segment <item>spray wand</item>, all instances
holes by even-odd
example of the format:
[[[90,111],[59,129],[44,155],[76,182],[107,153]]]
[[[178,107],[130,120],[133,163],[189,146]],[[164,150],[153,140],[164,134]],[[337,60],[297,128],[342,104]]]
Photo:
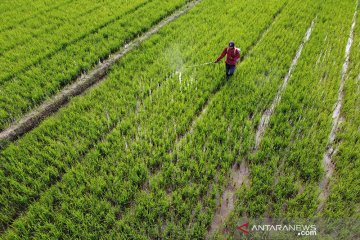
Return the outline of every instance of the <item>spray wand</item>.
[[[193,65],[185,67],[186,68],[191,68],[201,66],[212,64],[215,64],[215,62],[209,62],[205,63],[196,65]]]
[[[188,66],[184,67],[183,70],[190,68],[192,68],[206,65],[215,64],[215,62],[208,62],[206,63],[200,64]],[[181,84],[182,78],[182,71],[178,70],[174,73],[179,75],[179,80]]]

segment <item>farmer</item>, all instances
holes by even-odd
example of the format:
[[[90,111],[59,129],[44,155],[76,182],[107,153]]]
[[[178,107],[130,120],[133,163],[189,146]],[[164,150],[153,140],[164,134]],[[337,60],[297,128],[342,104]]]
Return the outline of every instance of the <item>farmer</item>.
[[[225,60],[226,66],[226,79],[228,79],[234,74],[237,62],[240,60],[240,49],[236,48],[235,49],[235,45],[233,41],[230,41],[230,42],[227,48],[225,48],[220,56],[216,59],[215,63],[219,62],[225,55],[227,55],[226,62]]]

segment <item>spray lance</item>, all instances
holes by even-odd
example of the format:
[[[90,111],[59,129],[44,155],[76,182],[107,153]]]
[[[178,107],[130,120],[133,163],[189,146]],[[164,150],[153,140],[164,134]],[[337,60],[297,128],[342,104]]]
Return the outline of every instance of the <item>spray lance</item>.
[[[215,62],[208,62],[206,63],[198,64],[189,66],[183,67],[184,71],[186,69],[193,68],[206,65],[215,64],[217,63]],[[181,84],[182,78],[182,71],[178,70],[174,73],[179,75],[179,80]]]
[[[201,66],[212,64],[215,64],[215,62],[209,62],[201,64],[200,64],[188,66],[184,68],[191,68]]]

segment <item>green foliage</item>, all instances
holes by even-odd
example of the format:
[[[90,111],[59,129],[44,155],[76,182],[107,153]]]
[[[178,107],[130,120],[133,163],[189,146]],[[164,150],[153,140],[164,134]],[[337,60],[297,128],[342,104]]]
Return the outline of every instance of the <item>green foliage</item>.
[[[235,162],[249,161],[250,186],[242,185],[236,194],[237,202],[227,226],[229,236],[217,231],[214,239],[236,239],[236,227],[241,216],[258,217],[312,217],[317,209],[318,184],[324,174],[321,163],[331,124],[332,107],[336,96],[345,43],[353,4],[344,1],[337,12],[333,11],[336,1],[321,2],[313,0],[299,2],[290,0],[256,1],[230,1],[204,0],[187,14],[167,26],[140,46],[111,69],[106,80],[83,95],[72,99],[70,104],[43,122],[40,126],[7,147],[0,154],[0,223],[3,239],[52,239],[96,238],[115,239],[202,239],[206,235],[222,194],[229,181],[231,168]],[[331,186],[332,192],[324,214],[332,216],[346,216],[355,214],[359,196],[357,176],[359,154],[355,149],[358,144],[359,134],[352,134],[358,126],[358,98],[350,98],[358,93],[357,81],[349,81],[345,91],[349,92],[344,109],[348,116],[339,135],[341,142],[337,160],[338,174]],[[92,43],[79,41],[79,49],[86,49],[81,61],[89,62],[114,50],[124,38],[130,38],[143,31],[185,1],[150,1],[124,18],[114,21],[114,27],[88,36]],[[305,32],[315,15],[318,15],[313,33],[272,117],[258,151],[254,155],[255,134],[263,111],[268,108],[287,72]],[[226,82],[222,76],[223,66],[215,65],[189,69],[184,67],[214,58],[230,38],[234,39],[246,56],[233,77]],[[71,79],[66,55],[59,56],[65,64],[58,64],[55,80],[47,85],[42,81],[33,84],[32,102],[38,102],[43,93],[38,86],[51,93]],[[29,69],[34,74],[41,74],[44,65],[53,71],[54,63],[50,61]],[[27,105],[24,97],[16,100]],[[126,27],[126,34],[116,26]],[[343,50],[328,53],[330,48]],[[106,41],[114,41],[114,45],[107,45]],[[182,79],[175,71],[182,71]],[[358,76],[355,70],[350,77]],[[337,33],[327,38],[329,32]],[[357,69],[357,60],[352,69]]]
[[[5,118],[0,118],[0,130],[4,128],[27,112],[70,83],[80,74],[89,70],[98,62],[117,50],[126,43],[148,29],[172,11],[185,3],[184,0],[167,1],[153,0],[140,0],[132,1],[124,0],[108,1],[96,3],[83,0],[66,6],[61,16],[62,22],[51,22],[58,10],[53,13],[47,13],[44,18],[29,26],[21,26],[16,27],[5,34],[9,39],[4,39],[5,43],[9,43],[12,35],[21,33],[23,44],[18,43],[14,47],[4,51],[0,58],[0,82],[1,86],[0,109],[4,109],[7,113]],[[79,15],[72,20],[67,8],[79,10],[73,14]],[[39,34],[35,34],[27,29],[38,28],[44,29]],[[84,14],[78,14],[80,9],[84,10]],[[43,24],[47,19],[51,19],[48,24]],[[90,6],[91,10],[86,11]],[[65,14],[69,14],[67,19]],[[30,37],[30,42],[26,40]]]

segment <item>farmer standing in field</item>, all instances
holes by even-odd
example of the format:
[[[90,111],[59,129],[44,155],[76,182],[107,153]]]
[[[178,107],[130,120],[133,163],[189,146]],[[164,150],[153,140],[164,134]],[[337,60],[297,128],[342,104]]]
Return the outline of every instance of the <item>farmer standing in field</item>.
[[[234,74],[237,62],[240,60],[240,49],[236,48],[235,49],[235,45],[233,41],[231,41],[228,46],[228,47],[224,49],[220,56],[216,59],[215,63],[219,62],[225,55],[227,55],[226,62],[225,60],[226,66],[226,79],[228,79]]]

